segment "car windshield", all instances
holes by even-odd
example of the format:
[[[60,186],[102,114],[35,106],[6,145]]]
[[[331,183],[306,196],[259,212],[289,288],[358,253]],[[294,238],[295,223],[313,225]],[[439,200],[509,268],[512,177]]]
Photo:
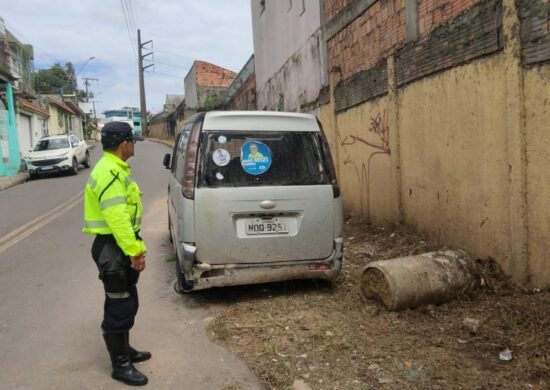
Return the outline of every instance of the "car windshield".
[[[306,185],[329,184],[330,182],[322,147],[320,134],[315,132],[236,132],[208,131],[203,133],[201,143],[201,161],[199,186],[214,187],[232,187],[286,185]]]
[[[60,149],[69,148],[69,143],[68,139],[64,138],[60,138],[56,139],[50,139],[40,140],[37,144],[34,149],[34,151],[43,151]]]

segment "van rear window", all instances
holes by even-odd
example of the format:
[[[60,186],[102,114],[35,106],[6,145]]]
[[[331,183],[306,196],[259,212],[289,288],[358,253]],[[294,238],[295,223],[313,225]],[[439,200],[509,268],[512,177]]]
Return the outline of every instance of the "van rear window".
[[[307,185],[330,184],[329,175],[322,146],[320,133],[312,132],[242,132],[205,131],[202,136],[201,145],[201,160],[198,185],[208,187],[233,187],[256,186],[289,185]]]

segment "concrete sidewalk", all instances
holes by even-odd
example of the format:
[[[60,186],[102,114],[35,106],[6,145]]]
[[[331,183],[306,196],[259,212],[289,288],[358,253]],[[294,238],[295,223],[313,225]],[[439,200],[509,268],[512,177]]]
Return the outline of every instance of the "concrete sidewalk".
[[[26,182],[29,178],[29,174],[26,172],[20,172],[16,174],[9,176],[0,176],[0,191],[19,184]]]
[[[148,141],[159,143],[160,143],[164,144],[173,148],[174,147],[175,139],[176,138],[169,138],[165,139],[152,137],[146,137],[144,138]]]

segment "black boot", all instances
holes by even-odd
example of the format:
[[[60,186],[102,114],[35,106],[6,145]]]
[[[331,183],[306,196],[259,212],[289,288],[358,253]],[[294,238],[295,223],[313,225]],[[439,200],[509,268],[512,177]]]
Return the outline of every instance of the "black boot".
[[[138,351],[134,349],[134,348],[130,346],[130,359],[132,363],[142,362],[148,360],[152,357],[152,353],[145,351]],[[128,340],[128,345],[130,345],[129,340],[129,332],[125,332],[126,339]]]
[[[103,336],[111,358],[113,370],[112,374],[112,378],[120,381],[126,384],[134,386],[141,386],[147,384],[148,378],[135,368],[130,360],[130,351],[125,334],[123,333],[105,333]]]

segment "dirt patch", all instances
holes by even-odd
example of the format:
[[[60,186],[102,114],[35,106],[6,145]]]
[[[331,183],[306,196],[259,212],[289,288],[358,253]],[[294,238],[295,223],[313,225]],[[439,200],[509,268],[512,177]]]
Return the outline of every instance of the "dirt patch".
[[[364,298],[360,292],[361,271],[368,262],[442,249],[402,226],[389,229],[348,221],[345,230],[345,253],[342,274],[334,284],[311,281],[292,282],[212,290],[202,293],[201,300],[228,304],[228,310],[210,324],[208,331],[210,337],[227,348],[250,366],[268,389],[288,389],[296,379],[301,379],[315,389],[467,389],[512,388],[545,389],[550,387],[550,292],[529,294],[507,288],[491,261],[479,262],[487,287],[474,295],[438,306],[430,305],[394,313],[387,312],[381,304]],[[512,361],[500,361],[499,354],[507,349],[511,351]]]

